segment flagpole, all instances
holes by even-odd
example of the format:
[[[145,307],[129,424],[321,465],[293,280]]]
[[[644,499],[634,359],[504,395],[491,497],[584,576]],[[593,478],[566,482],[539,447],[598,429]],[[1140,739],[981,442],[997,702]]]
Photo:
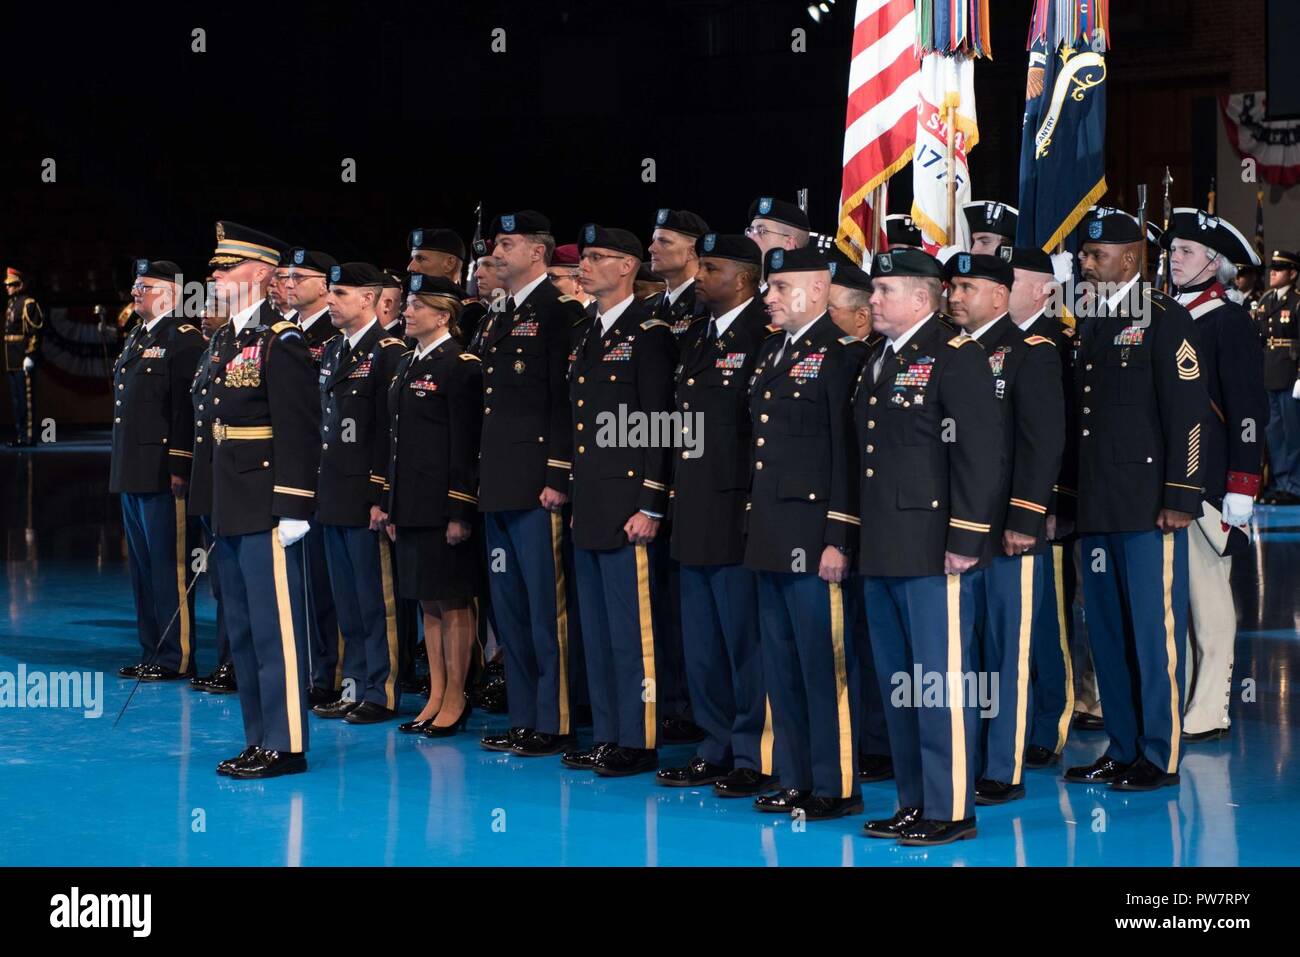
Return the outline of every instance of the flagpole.
[[[956,118],[956,105],[950,102],[947,106],[945,119],[947,130],[947,223],[946,227],[948,244],[953,245],[956,240],[955,224],[956,188],[955,128]]]

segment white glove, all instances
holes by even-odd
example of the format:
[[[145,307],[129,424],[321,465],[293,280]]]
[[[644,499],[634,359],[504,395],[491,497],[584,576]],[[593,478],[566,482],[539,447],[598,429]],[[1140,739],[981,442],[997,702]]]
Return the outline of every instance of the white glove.
[[[311,527],[309,521],[283,518],[279,522],[277,529],[280,544],[286,548],[292,545],[305,536]]]
[[[1230,526],[1245,527],[1250,521],[1253,511],[1253,499],[1249,496],[1238,493],[1229,492],[1224,495],[1222,512],[1222,522]]]
[[[35,368],[35,364],[32,358],[29,356],[24,358],[23,363],[23,371],[30,373]],[[1300,388],[1300,383],[1298,383],[1296,387]]]
[[[1066,250],[1060,253],[1051,254],[1050,258],[1053,266],[1054,278],[1060,283],[1068,283],[1073,275],[1073,255]]]
[[[1300,380],[1297,380],[1293,387],[1292,392],[1292,398],[1300,401]]]

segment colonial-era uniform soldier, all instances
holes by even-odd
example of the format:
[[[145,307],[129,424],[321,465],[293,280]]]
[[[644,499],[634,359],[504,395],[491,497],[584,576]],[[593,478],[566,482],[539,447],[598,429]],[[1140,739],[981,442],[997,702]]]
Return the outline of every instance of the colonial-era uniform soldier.
[[[1300,290],[1296,282],[1300,264],[1300,253],[1276,249],[1269,264],[1269,288],[1259,300],[1254,316],[1264,347],[1263,380],[1268,395],[1269,417],[1266,431],[1270,471],[1270,485],[1260,500],[1263,504],[1288,505],[1300,502]]]
[[[1230,280],[1236,263],[1256,256],[1246,238],[1228,222],[1199,209],[1177,208],[1161,240],[1169,251],[1169,267],[1179,303],[1187,309],[1195,324],[1197,353],[1211,405],[1202,423],[1204,505],[1187,532],[1191,629],[1187,660],[1188,695],[1183,720],[1182,741],[1212,740],[1227,735],[1237,618],[1230,579],[1232,558],[1248,546],[1246,531],[1262,481],[1263,453],[1259,426],[1268,416],[1267,394],[1259,373],[1264,355],[1247,310],[1230,299],[1223,280]]]
[[[9,384],[15,428],[15,438],[10,447],[34,446],[35,396],[34,379],[44,321],[42,310],[38,303],[24,291],[24,275],[18,270],[10,266],[6,271],[5,287],[8,298],[6,305],[4,329],[4,366]]]
[[[799,814],[809,821],[838,817],[862,810],[855,768],[858,673],[852,628],[855,598],[845,592],[858,528],[856,462],[849,406],[852,378],[842,334],[826,313],[831,275],[819,251],[806,246],[794,249],[772,248],[765,255],[767,309],[779,331],[766,337],[748,390],[753,434],[745,566],[757,573],[760,635],[766,685],[771,702],[781,790],[755,799],[758,811]]]
[[[915,224],[910,215],[904,214],[890,214],[885,217],[885,229],[889,249],[906,248],[923,249],[923,240],[920,228]]]
[[[1010,246],[1014,244],[1018,219],[1018,210],[1004,203],[984,200],[963,204],[963,212],[970,235],[970,252],[980,254],[996,254],[1000,246]]]
[[[920,250],[903,249],[877,255],[872,263],[874,328],[887,338],[860,369],[853,399],[863,516],[859,564],[876,669],[884,699],[900,808],[892,818],[867,822],[866,834],[914,845],[941,844],[975,836],[974,787],[977,712],[967,677],[975,673],[976,624],[982,578],[991,550],[988,539],[1000,503],[1002,423],[986,353],[978,343],[938,322],[941,271],[938,262]],[[910,678],[900,689],[892,683],[899,674]]]
[[[975,787],[977,804],[1001,804],[1024,796],[1023,762],[1031,714],[1032,637],[1036,618],[1049,612],[1044,602],[1048,574],[1046,520],[1063,453],[1065,419],[1060,357],[1052,339],[1023,333],[1006,311],[1014,279],[1013,267],[1001,256],[985,253],[958,253],[950,258],[945,268],[952,314],[965,333],[982,345],[993,376],[993,392],[1001,408],[1002,482],[987,543],[992,557],[982,576],[984,607],[978,638],[982,673],[999,675],[996,706],[982,726],[982,754]]]
[[[722,797],[754,797],[764,789],[773,770],[772,731],[763,680],[755,572],[743,566],[745,507],[748,489],[751,433],[747,386],[767,332],[766,313],[756,293],[762,260],[756,245],[748,237],[707,233],[695,241],[700,266],[695,283],[698,301],[706,312],[680,340],[683,348],[675,373],[676,407],[682,426],[682,450],[675,450],[671,499],[671,559],[677,564],[680,589],[679,617],[693,717],[706,734],[694,758],[686,766],[659,770],[656,780],[667,786],[694,787],[711,784]]]
[[[1192,320],[1182,305],[1144,283],[1138,273],[1143,237],[1136,218],[1117,210],[1098,210],[1087,218],[1079,259],[1084,279],[1114,293],[1094,296],[1082,318],[1075,366],[1079,409],[1078,514],[1086,618],[1110,745],[1095,763],[1067,770],[1066,781],[1109,784],[1119,790],[1145,790],[1177,784],[1188,605],[1187,525],[1200,513],[1204,471],[1205,417],[1209,409]]]
[[[218,772],[238,778],[261,778],[305,771],[308,740],[306,701],[308,663],[302,536],[307,532],[315,501],[320,404],[311,387],[315,376],[299,327],[283,319],[270,326],[261,324],[267,284],[285,244],[263,233],[228,222],[218,224],[216,253],[211,261],[217,292],[231,301],[232,354],[212,384],[213,498],[212,520],[225,615],[240,695],[247,747],[237,756],[218,765]]]
[[[314,714],[330,718],[344,717],[351,724],[370,724],[395,718],[399,702],[396,603],[390,544],[374,513],[381,510],[388,466],[389,414],[386,393],[404,349],[402,341],[383,334],[374,310],[384,278],[382,272],[368,263],[347,263],[330,268],[330,317],[342,333],[327,346],[320,369],[320,471],[316,497],[316,520],[324,527],[326,555],[336,612],[344,640],[344,695],[335,702],[314,706]]]
[[[657,536],[666,511],[671,449],[656,436],[672,411],[672,377],[677,350],[667,323],[651,318],[648,303],[634,299],[633,283],[644,252],[638,239],[629,231],[587,224],[581,240],[583,286],[597,297],[599,313],[588,328],[569,373],[574,435],[572,480],[574,557],[592,711],[595,748],[565,753],[564,763],[612,777],[654,771],[658,763],[658,631],[653,570],[654,551],[667,545]]]
[[[198,537],[196,528],[186,518],[185,492],[191,469],[193,430],[188,390],[203,342],[200,330],[177,314],[180,267],[170,261],[137,260],[133,295],[142,320],[131,333],[114,369],[114,418],[109,490],[120,494],[141,649],[140,664],[120,668],[119,675],[150,680],[167,680],[191,677],[195,671],[191,549]]]

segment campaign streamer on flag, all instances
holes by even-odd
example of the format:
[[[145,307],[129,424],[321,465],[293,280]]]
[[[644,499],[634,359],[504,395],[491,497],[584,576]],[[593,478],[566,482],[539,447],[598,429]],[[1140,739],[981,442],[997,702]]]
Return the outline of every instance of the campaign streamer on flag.
[[[915,114],[919,63],[915,53],[915,0],[857,0],[846,114],[840,218],[836,242],[841,250],[859,264],[868,251],[884,249],[885,186],[889,177],[910,161],[916,133]]]
[[[974,61],[966,55],[945,55],[937,52],[925,55],[921,65],[916,116],[916,142],[913,155],[913,180],[914,194],[911,216],[922,232],[925,248],[932,253],[945,246],[955,245],[968,249],[969,239],[964,216],[950,216],[949,186],[950,176],[955,184],[955,209],[960,210],[971,194],[967,155],[979,138],[974,97]],[[949,117],[952,121],[952,162],[950,171],[949,156]]]

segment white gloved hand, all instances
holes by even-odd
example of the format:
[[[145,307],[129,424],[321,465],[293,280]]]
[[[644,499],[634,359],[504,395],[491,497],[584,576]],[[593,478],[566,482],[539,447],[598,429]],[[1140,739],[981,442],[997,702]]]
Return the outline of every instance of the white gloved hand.
[[[24,358],[23,363],[23,371],[30,373],[35,368],[35,364],[32,358],[29,356]],[[1300,388],[1300,383],[1298,383],[1298,388]]]
[[[1224,495],[1222,512],[1222,522],[1230,526],[1245,527],[1249,522],[1253,513],[1253,499],[1249,496],[1238,493],[1229,492]]]
[[[1074,275],[1074,255],[1067,251],[1063,251],[1050,256],[1053,267],[1054,277],[1059,283],[1068,283]]]
[[[1292,398],[1300,401],[1300,380],[1297,380],[1293,387],[1292,392]]]
[[[309,521],[283,518],[279,521],[277,532],[281,546],[287,548],[305,536],[311,527]]]

